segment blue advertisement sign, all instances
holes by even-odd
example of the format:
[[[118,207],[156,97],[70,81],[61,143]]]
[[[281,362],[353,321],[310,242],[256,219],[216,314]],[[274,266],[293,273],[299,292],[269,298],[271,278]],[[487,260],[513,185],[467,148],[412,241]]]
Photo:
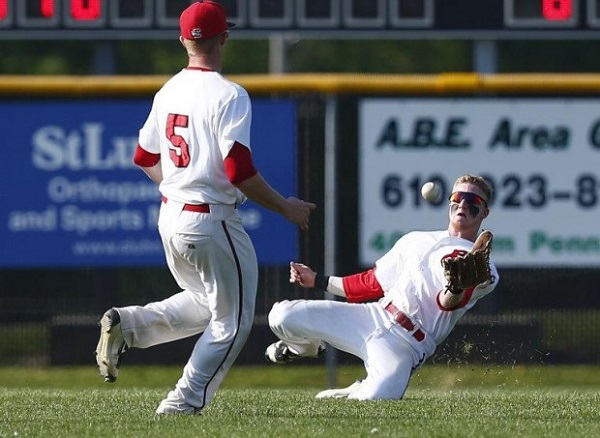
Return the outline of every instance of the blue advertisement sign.
[[[3,135],[1,140],[5,161],[0,178],[0,267],[71,267],[164,266],[165,262],[157,225],[160,197],[157,186],[131,161],[138,141],[137,135],[150,109],[151,99],[128,100],[99,99],[82,101],[49,100],[0,102],[0,117]],[[290,100],[271,101],[255,99],[253,104],[252,148],[255,165],[270,184],[285,196],[296,194],[296,151],[295,104]],[[239,208],[246,227],[255,245],[260,265],[286,264],[297,256],[297,228],[279,216],[249,201]]]

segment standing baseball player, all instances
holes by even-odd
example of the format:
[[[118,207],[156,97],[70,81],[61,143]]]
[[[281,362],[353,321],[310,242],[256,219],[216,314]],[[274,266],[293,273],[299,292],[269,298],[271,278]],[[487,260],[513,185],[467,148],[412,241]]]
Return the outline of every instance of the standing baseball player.
[[[162,301],[140,306],[113,308],[106,312],[100,322],[100,338],[96,352],[100,373],[108,383],[117,380],[120,355],[130,348],[143,348],[203,333],[199,338],[176,386],[159,405],[156,412],[160,414],[196,414],[208,404],[245,343],[253,323],[258,276],[258,267],[254,248],[236,207],[247,198],[279,214],[302,229],[307,229],[310,213],[316,206],[293,197],[285,199],[267,183],[254,167],[250,146],[251,102],[245,89],[225,79],[220,73],[223,50],[232,24],[227,22],[225,9],[214,1],[199,1],[188,7],[180,16],[181,42],[188,55],[189,65],[169,80],[156,95],[149,115],[139,134],[139,143],[133,160],[159,187],[162,197],[158,226],[169,268],[182,291]]]
[[[280,364],[304,357],[316,357],[323,351],[325,343],[363,359],[367,377],[346,388],[325,390],[317,394],[317,398],[345,398],[363,400],[403,398],[412,372],[424,363],[452,330],[459,319],[481,298],[493,291],[499,280],[498,272],[489,259],[492,235],[488,230],[478,235],[482,222],[489,214],[489,205],[492,200],[492,189],[482,177],[466,175],[456,179],[449,201],[449,225],[445,231],[415,231],[402,236],[390,251],[378,260],[375,267],[364,272],[342,277],[319,275],[303,264],[290,263],[290,282],[306,288],[320,288],[338,296],[346,298],[348,302],[329,300],[298,300],[275,303],[269,315],[269,326],[281,340],[269,346],[264,354],[269,361]]]

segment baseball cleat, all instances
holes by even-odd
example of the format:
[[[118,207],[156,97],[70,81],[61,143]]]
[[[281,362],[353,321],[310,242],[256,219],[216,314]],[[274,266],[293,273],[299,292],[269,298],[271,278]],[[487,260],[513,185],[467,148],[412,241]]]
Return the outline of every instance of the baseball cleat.
[[[196,408],[186,403],[176,403],[175,405],[167,403],[166,401],[162,401],[155,412],[156,414],[161,415],[201,415],[201,408]]]
[[[277,342],[272,344],[266,349],[265,353],[265,357],[267,361],[278,364],[284,364],[298,359],[302,357],[308,357],[306,356],[301,356],[295,353],[291,350],[287,344],[286,344],[281,340]],[[314,357],[319,357],[324,353],[325,349],[324,345],[320,345],[318,349],[318,354]]]
[[[100,374],[104,379],[105,382],[115,382],[118,376],[120,363],[120,357],[128,348],[124,340],[120,324],[120,316],[117,310],[113,308],[105,313],[99,322],[100,330],[100,338],[96,350],[96,359]]]
[[[361,381],[356,381],[351,385],[345,388],[324,390],[324,391],[319,392],[316,396],[317,399],[324,399],[333,398],[337,399],[342,398],[346,398],[354,391],[359,388]]]

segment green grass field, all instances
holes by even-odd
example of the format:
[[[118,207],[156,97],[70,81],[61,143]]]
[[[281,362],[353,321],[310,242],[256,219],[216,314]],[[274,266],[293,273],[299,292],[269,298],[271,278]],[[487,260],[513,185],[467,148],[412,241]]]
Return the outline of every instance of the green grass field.
[[[429,364],[414,375],[404,400],[395,401],[359,402],[344,400],[315,400],[315,393],[327,387],[327,373],[325,367],[312,365],[270,366],[258,367],[234,366],[211,405],[200,416],[173,416],[159,417],[154,414],[156,406],[178,378],[181,370],[177,367],[124,367],[118,381],[113,384],[103,383],[93,367],[55,368],[0,368],[0,402],[1,410],[0,437],[254,437],[506,437],[583,437],[600,436],[600,368],[581,366],[506,367],[502,366],[436,365]],[[344,386],[363,376],[362,369],[352,366],[339,367],[336,373],[338,385]]]

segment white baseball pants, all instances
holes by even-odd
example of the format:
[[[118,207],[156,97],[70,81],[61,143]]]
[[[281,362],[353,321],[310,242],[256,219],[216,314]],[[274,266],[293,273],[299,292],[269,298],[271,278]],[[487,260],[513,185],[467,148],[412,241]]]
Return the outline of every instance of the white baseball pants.
[[[269,324],[273,332],[295,352],[302,356],[315,356],[322,340],[338,349],[352,354],[363,360],[367,376],[348,396],[349,399],[365,400],[386,399],[400,399],[405,393],[412,371],[424,361],[400,332],[404,329],[393,322],[389,314],[377,303],[356,304],[327,300],[296,300],[276,303],[269,314]]]
[[[245,343],[253,324],[258,275],[258,266],[253,244],[243,227],[240,215],[232,206],[211,206],[211,213],[199,213],[183,210],[183,204],[170,201],[162,204],[159,219],[159,230],[165,251],[167,263],[173,276],[183,291],[162,301],[140,306],[118,307],[124,339],[129,347],[144,348],[202,333],[196,344],[177,384],[161,404],[175,410],[188,411],[192,408],[197,411],[208,404]]]

